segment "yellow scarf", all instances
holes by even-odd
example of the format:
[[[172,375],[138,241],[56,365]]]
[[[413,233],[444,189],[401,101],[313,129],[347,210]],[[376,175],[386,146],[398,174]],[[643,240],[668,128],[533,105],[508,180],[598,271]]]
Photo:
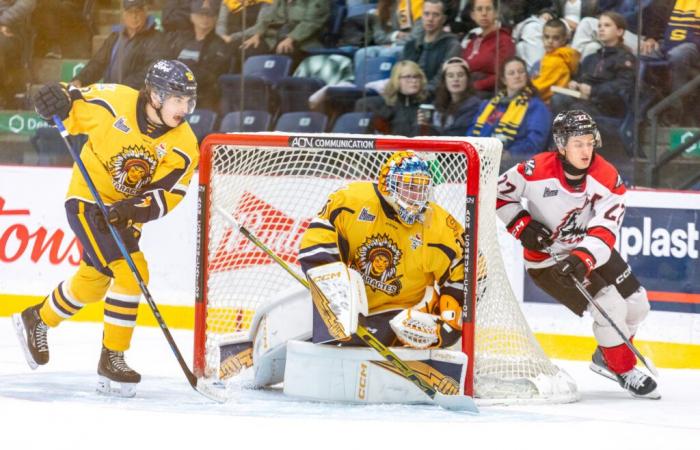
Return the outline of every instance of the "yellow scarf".
[[[272,0],[223,0],[225,5],[226,5],[230,12],[234,13],[241,9],[244,6],[251,6],[260,3],[272,3]]]
[[[511,101],[510,101],[504,114],[501,118],[493,131],[492,135],[503,135],[508,143],[514,140],[522,121],[526,114],[532,93],[531,88],[527,87]],[[490,101],[479,116],[475,124],[473,132],[474,136],[479,136],[484,125],[496,107],[505,95],[505,92],[501,92]]]

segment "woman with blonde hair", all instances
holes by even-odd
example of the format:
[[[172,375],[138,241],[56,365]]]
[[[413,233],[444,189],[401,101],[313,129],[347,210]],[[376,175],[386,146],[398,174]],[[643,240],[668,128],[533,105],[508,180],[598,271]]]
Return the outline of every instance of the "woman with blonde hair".
[[[375,129],[393,134],[412,137],[419,134],[417,119],[419,105],[428,98],[427,85],[427,78],[419,65],[412,61],[405,60],[396,63],[392,69],[391,75],[381,96],[371,97],[357,102],[355,109],[359,111],[366,109],[374,114]]]

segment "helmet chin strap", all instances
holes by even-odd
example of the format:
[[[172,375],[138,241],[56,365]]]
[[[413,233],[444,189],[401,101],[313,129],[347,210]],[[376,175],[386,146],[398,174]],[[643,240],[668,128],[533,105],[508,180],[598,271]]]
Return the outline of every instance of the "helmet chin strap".
[[[590,167],[595,157],[595,151],[588,166],[588,167],[581,169],[577,168],[569,162],[565,155],[566,151],[565,149],[563,154],[559,151],[559,157],[562,162],[564,172],[569,175],[576,176],[585,175]]]

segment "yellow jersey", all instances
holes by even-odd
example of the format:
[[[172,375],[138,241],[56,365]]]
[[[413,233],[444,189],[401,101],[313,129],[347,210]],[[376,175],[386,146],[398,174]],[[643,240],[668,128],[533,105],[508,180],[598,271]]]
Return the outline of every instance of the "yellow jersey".
[[[86,134],[88,139],[81,152],[81,158],[105,204],[110,205],[118,201],[139,196],[149,191],[154,204],[151,220],[162,216],[174,208],[184,196],[199,159],[197,140],[188,123],[184,122],[175,128],[153,126],[146,120],[145,99],[140,99],[138,91],[126,86],[114,84],[95,84],[85,88],[70,88],[69,92],[72,102],[70,113],[63,123],[70,134]],[[78,168],[74,166],[67,197],[95,203]]]
[[[378,190],[377,185],[369,182],[354,182],[330,195],[326,204],[318,215],[312,221],[301,239],[299,260],[304,271],[316,266],[338,261],[342,261],[362,274],[366,289],[370,314],[395,309],[412,308],[423,299],[427,287],[436,287],[442,309],[447,304],[454,309],[461,309],[464,299],[463,228],[451,215],[437,204],[430,202],[423,221],[408,225],[400,221],[395,211]]]

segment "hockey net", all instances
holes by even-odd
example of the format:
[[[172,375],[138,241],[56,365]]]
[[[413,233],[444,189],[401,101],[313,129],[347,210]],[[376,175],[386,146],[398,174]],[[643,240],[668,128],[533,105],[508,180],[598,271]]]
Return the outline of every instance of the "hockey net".
[[[568,402],[578,399],[576,387],[571,379],[548,359],[531,332],[507,279],[498,243],[495,204],[496,188],[501,149],[500,141],[487,138],[402,138],[319,134],[303,136],[269,133],[252,135],[234,134],[209,136],[201,147],[198,231],[197,296],[195,325],[194,364],[197,375],[216,379],[219,368],[219,344],[249,332],[255,313],[279,293],[294,287],[297,281],[234,227],[224,216],[227,212],[300,274],[297,258],[300,239],[309,222],[325,203],[330,193],[354,180],[376,180],[381,166],[394,151],[409,149],[417,151],[430,161],[435,183],[434,201],[452,214],[467,229],[465,259],[468,276],[462,348],[469,356],[466,392],[484,401],[514,403],[525,402]],[[472,305],[476,299],[476,315]]]

